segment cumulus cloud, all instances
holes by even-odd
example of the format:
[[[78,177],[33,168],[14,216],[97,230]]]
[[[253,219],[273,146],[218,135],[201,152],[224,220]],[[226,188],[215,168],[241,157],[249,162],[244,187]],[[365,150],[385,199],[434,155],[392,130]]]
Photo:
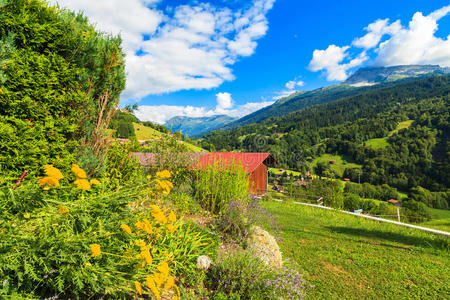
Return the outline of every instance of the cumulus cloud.
[[[350,48],[349,46],[341,47],[335,45],[331,45],[325,50],[318,50],[316,49],[313,53],[313,58],[310,63],[309,69],[313,71],[317,71],[325,69],[327,76],[327,80],[331,81],[338,80],[345,80],[348,76],[347,71],[352,68],[361,64],[368,59],[366,52],[363,52],[355,58],[346,63],[342,63],[348,56],[346,51]]]
[[[297,87],[301,87],[305,85],[304,81],[298,80],[300,81],[294,80],[290,80],[292,81],[288,81],[285,85],[286,88],[290,90],[292,90],[296,88]]]
[[[233,101],[231,97],[231,94],[226,92],[222,92],[224,93],[220,93],[216,94],[217,103],[216,110],[224,111],[227,109],[231,108],[233,105]]]
[[[206,107],[182,106],[169,106],[167,105],[151,106],[144,105],[139,107],[135,113],[138,118],[143,121],[151,121],[160,124],[164,124],[171,118],[176,116],[199,117],[207,117],[217,115],[226,115],[239,118],[258,110],[269,105],[273,104],[273,101],[251,102],[241,105],[234,105],[230,93],[217,93],[216,98],[217,104],[214,110]]]
[[[275,0],[253,0],[250,5],[236,10],[205,3],[178,6],[165,11],[158,8],[158,0],[50,0],[53,4],[58,3],[62,6],[78,11],[83,11],[100,30],[122,35],[126,57],[127,85],[121,98],[138,100],[148,95],[191,89],[208,89],[216,87],[225,81],[234,80],[231,67],[240,57],[252,55],[257,47],[257,40],[265,35],[268,28],[267,13],[272,7]]]
[[[312,59],[309,65],[310,71],[319,71],[324,70],[328,81],[336,81],[345,80],[348,76],[351,69],[361,65],[369,59],[369,55],[368,51],[372,51],[375,58],[373,62],[376,65],[388,66],[412,64],[435,64],[450,67],[450,35],[446,38],[440,38],[434,35],[438,28],[438,21],[450,13],[450,5],[435,11],[425,17],[421,12],[416,12],[407,27],[402,26],[400,20],[390,23],[388,19],[378,20],[368,25],[365,29],[367,32],[364,36],[354,39],[352,45],[340,47],[335,45],[329,45],[327,49],[323,50],[314,50]],[[357,47],[363,50],[358,54],[351,55],[352,49],[354,53]],[[381,41],[384,36],[389,36],[386,40],[382,42]]]

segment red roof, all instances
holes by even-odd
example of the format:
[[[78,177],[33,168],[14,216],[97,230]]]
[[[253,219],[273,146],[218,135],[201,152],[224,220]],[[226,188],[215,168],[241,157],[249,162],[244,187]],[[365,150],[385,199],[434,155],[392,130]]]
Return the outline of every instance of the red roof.
[[[268,163],[268,161],[275,162],[273,158],[270,153],[250,153],[228,152],[212,152],[214,153],[209,153],[199,159],[198,168],[203,168],[216,162],[220,164],[231,165],[229,164],[235,163],[242,164],[243,168],[249,173],[255,171],[258,166],[265,162]]]

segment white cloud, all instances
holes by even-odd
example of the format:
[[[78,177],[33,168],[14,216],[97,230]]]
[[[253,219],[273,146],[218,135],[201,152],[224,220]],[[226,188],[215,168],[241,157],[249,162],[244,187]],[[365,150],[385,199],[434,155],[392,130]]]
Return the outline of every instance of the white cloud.
[[[183,106],[167,106],[169,105],[151,106],[143,105],[139,107],[135,114],[141,121],[151,121],[156,123],[163,124],[171,118],[176,116],[199,117],[206,117],[216,115],[227,115],[233,117],[242,117],[269,105],[273,104],[273,101],[251,102],[241,105],[235,106],[230,94],[225,92],[223,93],[218,93],[216,96],[217,106],[213,109],[205,107]]]
[[[313,53],[313,58],[310,63],[309,69],[313,71],[317,71],[325,69],[327,74],[327,80],[331,81],[336,80],[345,80],[348,76],[347,71],[352,68],[361,64],[368,59],[366,52],[363,52],[355,58],[351,60],[347,63],[341,63],[348,57],[347,50],[351,47],[347,46],[343,47],[339,47],[334,45],[330,45],[326,50],[318,50],[316,49]]]
[[[438,26],[437,21],[443,17],[450,13],[450,5],[440,9],[427,16],[423,16],[420,12],[415,13],[407,28],[402,28],[388,40],[380,44],[377,50],[378,56],[376,60],[376,64],[389,66],[393,65],[414,64],[435,64],[450,67],[450,35],[445,39],[439,38],[435,36]]]
[[[290,90],[292,90],[296,88],[297,86],[300,87],[304,86],[304,81],[298,80],[300,81],[292,80],[290,81],[288,81],[285,85],[286,88]]]
[[[416,12],[410,22],[408,27],[402,27],[400,20],[390,23],[388,19],[378,20],[370,24],[365,28],[367,34],[354,40],[351,46],[345,46],[341,47],[334,45],[329,45],[327,49],[323,50],[314,50],[312,59],[309,66],[310,71],[316,71],[325,70],[326,76],[329,81],[340,80],[345,80],[348,76],[349,70],[361,65],[369,59],[368,51],[372,49],[375,56],[374,64],[386,66],[413,64],[437,64],[441,66],[450,66],[450,35],[446,38],[440,38],[435,36],[438,26],[438,21],[450,13],[450,5],[435,11],[426,17],[420,12]],[[364,49],[356,56],[349,54],[350,50],[356,51],[355,47]],[[380,41],[386,35],[390,37],[383,42]]]
[[[222,92],[224,93],[220,93],[216,94],[217,103],[216,110],[225,110],[231,108],[233,105],[233,101],[231,97],[231,94],[226,92]]]
[[[227,8],[201,3],[177,6],[166,12],[157,8],[156,4],[159,0],[50,0],[53,4],[57,2],[62,6],[78,11],[83,11],[100,30],[122,35],[126,57],[127,86],[121,98],[138,100],[148,95],[191,89],[208,89],[216,87],[225,81],[234,80],[231,67],[240,57],[252,55],[257,47],[256,41],[265,35],[268,28],[267,13],[272,7],[275,0],[255,0],[247,7],[233,11]],[[144,36],[150,38],[144,40]]]
[[[385,19],[383,20],[378,20],[373,23],[369,24],[365,29],[368,33],[362,37],[354,40],[352,44],[356,47],[363,48],[367,50],[373,48],[378,45],[382,37],[387,34],[394,35],[399,32],[401,28],[401,24],[399,20],[389,25],[389,19]]]

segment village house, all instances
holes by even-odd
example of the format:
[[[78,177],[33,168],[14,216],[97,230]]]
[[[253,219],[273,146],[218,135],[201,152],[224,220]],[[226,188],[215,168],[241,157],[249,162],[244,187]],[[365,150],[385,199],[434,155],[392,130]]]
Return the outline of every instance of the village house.
[[[207,153],[204,152],[200,153],[184,153],[182,156],[189,157],[193,167],[201,169],[216,163],[223,165],[240,164],[249,176],[250,185],[249,192],[259,196],[267,193],[268,179],[268,166],[278,164],[270,153],[250,153],[228,152],[217,152]],[[131,153],[136,157],[137,157],[141,165],[148,167],[158,162],[158,155],[151,153]]]

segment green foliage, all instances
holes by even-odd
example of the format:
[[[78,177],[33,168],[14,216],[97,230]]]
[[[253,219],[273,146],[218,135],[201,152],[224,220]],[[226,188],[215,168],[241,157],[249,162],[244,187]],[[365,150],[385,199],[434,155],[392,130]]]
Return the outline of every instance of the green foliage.
[[[64,188],[54,188],[62,191],[52,193],[53,189],[46,194],[42,194],[41,189],[32,184],[24,184],[16,190],[0,190],[0,207],[7,207],[14,215],[12,220],[6,219],[3,213],[0,219],[0,231],[3,237],[0,241],[0,277],[8,283],[0,288],[0,297],[15,295],[20,298],[43,298],[57,295],[62,298],[126,298],[135,293],[133,281],[143,281],[154,272],[159,264],[164,261],[169,261],[170,272],[188,286],[197,283],[200,275],[196,267],[196,258],[201,255],[208,255],[214,258],[217,247],[217,239],[209,233],[192,224],[173,223],[176,227],[173,233],[168,232],[168,225],[159,222],[154,215],[155,210],[139,205],[144,186],[138,185],[113,191],[102,189],[95,193],[86,193],[79,197],[63,192]],[[151,239],[151,255],[154,261],[149,265],[141,266],[141,258],[135,256],[140,251],[135,242],[140,239]],[[149,220],[155,234],[149,236],[133,224],[144,219]],[[97,257],[92,257],[90,248],[91,244],[100,244],[102,254]],[[121,224],[128,224],[132,229],[130,235],[121,229]],[[9,207],[12,203],[17,205],[13,212]],[[34,204],[32,200],[40,204]]]
[[[207,273],[207,285],[211,292],[211,299],[302,299],[306,294],[306,288],[305,283],[297,272],[289,269],[277,270],[273,270],[268,267],[250,252],[246,251],[228,253]]]
[[[89,24],[86,18],[68,11],[49,6],[46,2],[39,0],[18,0],[8,2],[0,8],[0,62],[1,68],[0,79],[0,122],[1,134],[5,135],[0,150],[0,167],[10,178],[18,177],[24,169],[29,169],[31,176],[37,175],[32,171],[38,169],[36,163],[40,164],[50,162],[57,164],[63,159],[62,165],[75,160],[73,154],[79,146],[90,148],[95,156],[101,156],[103,149],[104,132],[119,100],[119,96],[125,85],[125,79],[123,55],[120,46],[120,39],[96,32],[93,26]]]
[[[194,179],[192,185],[195,197],[203,208],[211,213],[215,214],[221,212],[231,202],[238,199],[244,199],[248,192],[249,186],[249,179],[242,165],[238,164],[223,165],[216,161],[215,163],[195,172]]]
[[[400,196],[397,190],[385,184],[380,186],[375,186],[368,183],[359,184],[353,183],[347,183],[344,188],[344,192],[349,193],[355,194],[363,198],[378,199],[376,200],[387,201],[391,199],[399,200]]]
[[[143,174],[140,169],[140,165],[136,158],[130,155],[130,145],[117,143],[115,143],[110,146],[107,153],[107,157],[105,177],[109,179],[109,184],[113,187],[118,187],[121,185],[132,185],[137,183],[140,176],[141,178]]]
[[[429,209],[424,203],[413,200],[405,200],[403,201],[402,202],[402,207],[407,217],[408,221],[413,222],[422,222],[427,220],[431,218],[430,212]]]

